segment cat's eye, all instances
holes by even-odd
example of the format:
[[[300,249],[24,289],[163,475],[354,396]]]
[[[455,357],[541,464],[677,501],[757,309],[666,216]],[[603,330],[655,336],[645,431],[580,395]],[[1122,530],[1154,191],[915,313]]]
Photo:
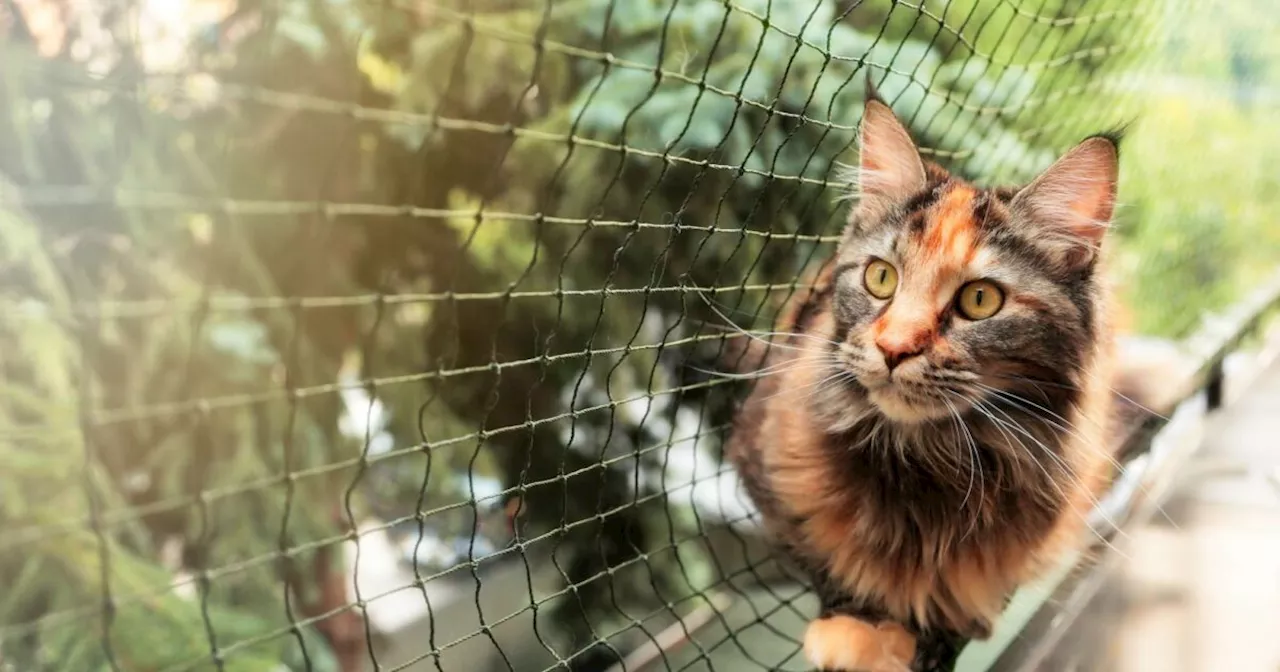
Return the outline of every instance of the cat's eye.
[[[879,299],[887,299],[893,296],[897,288],[898,282],[898,274],[895,268],[887,262],[880,259],[872,259],[868,264],[864,273],[864,284],[867,291],[873,296]]]
[[[1004,302],[1004,295],[1002,290],[992,282],[984,280],[979,280],[963,285],[958,294],[956,304],[959,311],[966,318],[972,320],[983,320],[994,316],[1001,308]]]

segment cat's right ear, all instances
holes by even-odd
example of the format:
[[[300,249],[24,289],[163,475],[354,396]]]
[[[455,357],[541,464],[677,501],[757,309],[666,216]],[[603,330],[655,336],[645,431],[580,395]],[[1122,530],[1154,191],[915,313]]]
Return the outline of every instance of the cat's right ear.
[[[857,187],[860,213],[881,214],[926,187],[927,177],[923,161],[907,130],[884,101],[879,97],[869,83],[860,130],[860,162]]]
[[[1119,169],[1117,133],[1090,137],[1068,152],[1013,198],[1010,208],[1015,215],[1034,227],[1036,238],[1052,255],[1054,259],[1065,267],[1081,267],[1095,259],[1114,212]]]

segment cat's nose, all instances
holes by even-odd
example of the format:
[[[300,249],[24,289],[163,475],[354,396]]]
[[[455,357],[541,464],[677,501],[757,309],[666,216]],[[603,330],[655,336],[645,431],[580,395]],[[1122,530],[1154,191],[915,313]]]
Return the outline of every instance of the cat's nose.
[[[921,354],[924,350],[915,348],[903,348],[899,349],[891,346],[887,347],[878,341],[877,346],[883,355],[886,367],[890,373],[902,362],[913,357]]]
[[[936,322],[927,310],[914,303],[905,302],[892,308],[873,327],[874,343],[883,355],[887,369],[891,372],[903,362],[924,352],[935,337]]]

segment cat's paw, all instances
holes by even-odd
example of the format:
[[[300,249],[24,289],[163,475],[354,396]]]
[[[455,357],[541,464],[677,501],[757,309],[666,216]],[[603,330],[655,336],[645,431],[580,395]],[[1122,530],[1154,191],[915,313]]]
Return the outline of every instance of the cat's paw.
[[[813,620],[806,629],[803,647],[808,662],[820,670],[835,672],[908,672],[915,656],[916,638],[897,623],[885,622],[875,625],[851,616],[839,614]]]

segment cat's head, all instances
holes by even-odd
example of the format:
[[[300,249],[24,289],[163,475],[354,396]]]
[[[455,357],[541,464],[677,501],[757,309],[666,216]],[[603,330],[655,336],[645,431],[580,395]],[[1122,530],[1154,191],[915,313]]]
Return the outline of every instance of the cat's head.
[[[1042,384],[1075,385],[1098,340],[1101,295],[1096,274],[1099,253],[1113,212],[1118,171],[1117,137],[1097,136],[1084,140],[1029,184],[1020,188],[982,189],[923,161],[907,130],[883,101],[870,94],[862,121],[858,200],[836,256],[834,310],[838,358],[873,405],[892,422],[918,422],[946,418],[982,399],[1038,381]]]

